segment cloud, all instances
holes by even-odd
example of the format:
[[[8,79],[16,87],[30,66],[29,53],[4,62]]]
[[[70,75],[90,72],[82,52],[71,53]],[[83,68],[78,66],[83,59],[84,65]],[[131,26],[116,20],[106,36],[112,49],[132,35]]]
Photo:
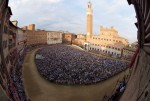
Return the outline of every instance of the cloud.
[[[61,0],[46,0],[50,3],[57,3],[63,1]],[[44,0],[42,0],[42,1],[43,1]]]
[[[21,26],[27,25],[31,23],[35,23],[37,28],[45,29],[50,30],[61,30],[68,31],[76,33],[85,33],[86,35],[86,12],[87,4],[88,0],[10,0],[9,6],[10,5],[11,6],[13,14],[11,20],[16,20],[16,18],[19,22],[19,26],[23,27]],[[136,21],[135,16],[135,12],[133,6],[129,6],[126,0],[91,0],[93,8],[93,33],[95,33],[100,34],[99,29],[100,25],[104,25],[102,26],[107,27],[113,26],[118,30],[121,35],[122,36],[126,38],[131,42],[135,41],[136,39],[136,34],[137,30],[134,24]]]

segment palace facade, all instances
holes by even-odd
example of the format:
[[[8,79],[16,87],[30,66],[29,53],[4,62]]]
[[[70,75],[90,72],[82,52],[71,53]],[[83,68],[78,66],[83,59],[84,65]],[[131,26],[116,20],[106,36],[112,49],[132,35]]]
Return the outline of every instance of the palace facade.
[[[85,46],[87,47],[88,45],[88,48],[85,48],[91,51],[95,51],[106,54],[116,56],[121,56],[121,52],[123,48],[127,46],[129,44],[127,39],[124,38],[120,36],[119,35],[118,31],[112,26],[111,28],[105,28],[102,26],[100,26],[100,34],[98,35],[94,35],[92,29],[93,31],[93,17],[92,12],[93,14],[92,6],[91,2],[88,2],[87,13],[87,26],[86,41]]]

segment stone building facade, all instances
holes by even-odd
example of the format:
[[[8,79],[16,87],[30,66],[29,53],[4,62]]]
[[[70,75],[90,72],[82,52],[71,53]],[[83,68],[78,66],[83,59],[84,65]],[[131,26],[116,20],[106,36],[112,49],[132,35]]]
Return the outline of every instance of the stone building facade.
[[[12,69],[14,69],[16,61],[17,55],[15,58],[14,56],[16,52],[15,48],[16,46],[16,41],[17,27],[12,24],[12,22],[10,22],[10,18],[12,14],[11,8],[8,5],[8,0],[1,0],[0,3],[0,87],[8,97],[8,99],[9,99],[13,100],[15,95],[16,97],[17,95],[18,94],[14,92],[17,92],[14,90],[10,92],[11,87],[15,87],[13,86],[10,87],[10,82],[12,81],[10,75],[10,74],[12,71]],[[11,84],[13,85],[14,83],[12,82]],[[12,61],[12,57],[14,57],[13,59]]]
[[[98,35],[94,35],[92,31],[93,27],[92,22],[92,15],[93,11],[92,9],[92,5],[89,1],[87,11],[87,27],[86,42],[87,44],[85,45],[89,47],[85,49],[89,49],[91,51],[95,51],[106,54],[114,56],[121,56],[121,51],[124,47],[128,45],[128,40],[120,36],[119,35],[118,31],[113,27],[109,28],[105,28],[102,26],[100,26],[100,34]]]
[[[130,47],[126,47],[122,49],[122,57],[129,58],[131,59],[134,54],[136,50],[135,50]]]
[[[47,44],[57,44],[62,43],[62,34],[64,33],[57,31],[48,31],[47,34]]]
[[[12,14],[11,8],[8,5],[9,0],[0,0],[0,89],[2,89],[5,94],[6,96],[7,94],[8,99],[14,101],[19,101],[18,93],[17,92],[15,84],[12,79],[11,76],[12,78],[11,74],[13,74],[16,68],[17,59],[19,58],[19,52],[17,50],[18,46],[17,43],[23,42],[23,47],[25,47],[25,40],[26,40],[24,31],[16,26],[17,24],[17,23],[14,25],[15,24],[10,21],[10,18]],[[23,35],[19,37],[18,37],[20,33],[18,30],[21,30]],[[19,38],[19,40],[16,39]]]
[[[38,29],[40,30],[35,30],[35,24],[31,24],[28,26],[23,27],[23,28],[25,31],[27,35],[27,45],[31,45],[44,44],[55,44],[62,43],[62,32],[58,31],[48,31],[42,30]]]
[[[77,45],[83,48],[84,44],[86,40],[86,35],[82,34],[77,34],[77,38],[73,41],[73,44]]]
[[[47,32],[45,31],[41,31],[43,30],[37,31],[28,30],[24,31],[27,33],[27,45],[31,45],[40,44],[46,44],[47,42]]]
[[[14,66],[16,65],[18,55],[17,57],[18,53],[17,55],[16,44],[17,28],[18,30],[17,26],[13,25],[14,24],[10,21],[9,20],[8,34],[9,35],[8,40],[8,55],[9,53],[8,57],[10,62],[10,65],[8,67],[8,71],[10,74],[10,71],[13,67]]]
[[[135,43],[128,45],[128,46],[123,48],[122,50],[122,54],[121,55],[123,58],[131,60],[133,56],[138,48],[138,44],[136,43]]]
[[[15,29],[14,26],[10,25],[11,23],[10,24],[9,20],[12,14],[10,7],[6,6],[8,5],[8,2],[3,1],[3,3],[6,3],[1,6],[3,6],[2,9],[3,7],[2,12],[3,10],[2,14],[1,27],[1,43],[0,41],[1,45],[1,50],[2,66],[3,68],[2,69],[6,72],[2,72],[5,73],[6,76],[9,77],[10,66],[9,55],[9,50],[13,51],[12,50],[12,49],[14,46],[13,44],[15,43],[13,42],[15,37]],[[9,32],[13,30],[14,32]],[[10,26],[12,27],[9,27]]]
[[[17,53],[19,53],[19,55],[23,55],[22,54],[25,48],[27,41],[27,32],[26,34],[25,30],[23,30],[20,28],[18,28],[17,31],[16,39],[16,43]]]
[[[63,33],[62,38],[62,43],[67,44],[73,44],[75,39],[77,38],[77,35],[76,35],[72,33]]]
[[[132,72],[125,91],[120,100],[121,101],[150,101],[150,0],[127,0],[130,5],[132,4],[135,10],[137,21],[135,24],[138,30],[137,32],[138,44],[139,51],[136,51],[136,54],[132,60],[130,67],[132,68]]]

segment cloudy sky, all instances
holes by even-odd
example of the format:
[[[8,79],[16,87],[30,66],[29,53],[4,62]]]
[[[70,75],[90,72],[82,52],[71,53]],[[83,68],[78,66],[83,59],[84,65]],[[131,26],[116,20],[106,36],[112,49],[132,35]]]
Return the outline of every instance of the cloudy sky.
[[[60,30],[67,31],[75,33],[81,33],[85,34],[86,32],[86,11],[88,0],[9,0],[9,5],[12,9],[13,15],[10,20],[18,20],[19,22],[19,27],[21,27],[32,23],[36,24],[36,28],[38,29],[55,30]],[[93,10],[93,33],[95,34],[99,34],[100,25],[102,25],[109,28],[109,27],[113,26],[117,29],[121,36],[122,36],[128,39],[130,43],[136,41],[137,37],[136,36],[137,30],[134,24],[136,21],[134,7],[128,5],[127,0],[90,0],[92,2]]]

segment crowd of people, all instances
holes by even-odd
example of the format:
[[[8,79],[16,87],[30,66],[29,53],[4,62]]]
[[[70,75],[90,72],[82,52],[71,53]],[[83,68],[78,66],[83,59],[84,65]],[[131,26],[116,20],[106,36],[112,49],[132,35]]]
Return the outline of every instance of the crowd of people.
[[[23,84],[22,77],[22,66],[24,59],[24,58],[26,54],[26,52],[24,52],[19,58],[17,62],[16,68],[15,71],[16,69],[15,73],[14,78],[13,78],[15,86],[17,89],[18,95],[19,93],[19,99],[20,97],[21,101],[26,101],[27,97],[26,97]]]
[[[114,93],[109,99],[108,101],[118,101],[123,93],[126,87],[125,77],[122,81],[118,81],[120,82],[118,83],[116,89]]]
[[[11,77],[9,80],[8,87],[9,85],[8,89],[9,87],[9,94],[12,100],[13,99],[14,101],[13,93],[18,93],[15,95],[18,95],[18,97],[20,100],[21,101],[29,101],[29,100],[26,95],[24,89],[24,87],[22,79],[22,67],[24,60],[25,57],[27,52],[29,52],[34,49],[41,47],[43,47],[46,45],[32,45],[25,47],[23,52],[18,58],[16,64],[16,66],[12,68],[10,77]],[[13,91],[16,90],[16,92]]]
[[[25,54],[26,56],[27,47],[25,48],[24,49],[23,53],[19,56],[16,62],[16,63],[15,67],[11,68],[10,76],[11,78],[9,81],[9,85],[13,86],[14,87],[9,87],[11,92],[16,93],[16,95],[15,95],[17,99],[20,99],[20,101],[27,101],[27,99],[24,89],[22,78],[22,65],[24,60]]]
[[[43,77],[51,82],[53,82],[59,84],[91,84],[99,82],[107,79],[120,72],[124,70],[128,67],[128,63],[117,60],[115,60],[108,58],[100,56],[97,56],[87,52],[77,49],[73,48],[69,46],[61,45],[53,45],[51,46],[43,47],[36,52],[36,55],[39,55],[43,57],[44,58],[35,59],[36,64],[39,72]]]
[[[36,63],[39,73],[45,78],[51,82],[53,82],[59,84],[91,84],[99,82],[108,78],[124,70],[128,67],[128,63],[117,60],[115,60],[104,57],[97,56],[87,52],[68,46],[60,44],[56,44],[58,45],[49,45],[51,46],[43,45],[37,45],[27,46],[17,60],[16,65],[16,66],[12,68],[10,77],[11,77],[8,81],[8,90],[9,96],[13,99],[14,99],[13,95],[17,95],[20,100],[21,101],[29,101],[25,93],[22,78],[22,65],[27,52],[30,52],[31,50],[39,48],[39,49],[36,54],[37,55],[41,56],[43,58],[35,59]],[[118,88],[120,92],[124,90],[122,85],[118,87]]]

